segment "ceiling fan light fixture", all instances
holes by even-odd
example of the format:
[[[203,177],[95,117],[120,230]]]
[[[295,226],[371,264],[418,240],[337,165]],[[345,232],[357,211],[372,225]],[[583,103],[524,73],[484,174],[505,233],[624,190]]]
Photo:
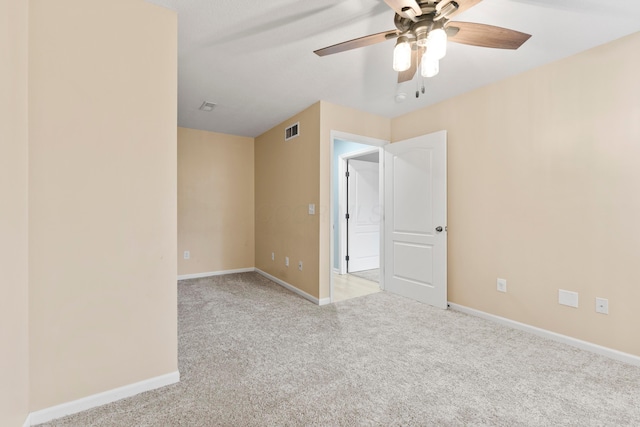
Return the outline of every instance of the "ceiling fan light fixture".
[[[411,64],[411,47],[409,41],[407,37],[399,37],[394,49],[393,58],[393,69],[398,72],[406,71],[410,68]]]
[[[470,22],[448,21],[453,17],[480,3],[483,0],[383,0],[395,12],[394,21],[396,29],[377,33],[336,44],[314,51],[318,56],[323,56],[367,46],[397,38],[393,56],[393,69],[398,73],[397,80],[400,84],[414,79],[419,68],[421,74],[426,77],[432,77],[439,73],[439,62],[446,54],[448,41],[463,44],[481,47],[516,50],[531,37],[531,35],[508,29],[491,25]]]
[[[423,56],[421,63],[421,76],[429,78],[436,76],[439,72],[439,60],[429,56],[426,52]]]
[[[447,46],[447,35],[444,29],[438,28],[429,32],[427,39],[427,51],[430,57],[438,60],[443,58],[446,54]]]

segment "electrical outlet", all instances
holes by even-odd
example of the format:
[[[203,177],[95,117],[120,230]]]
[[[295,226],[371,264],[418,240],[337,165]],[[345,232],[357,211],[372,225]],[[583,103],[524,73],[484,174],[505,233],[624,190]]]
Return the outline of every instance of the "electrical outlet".
[[[301,272],[303,269],[303,262],[301,261],[299,261],[298,268]]]
[[[186,250],[188,251],[184,251],[183,258],[186,260],[190,259],[190,251]]]
[[[598,313],[605,314],[609,314],[608,307],[608,299],[602,298],[596,298],[595,301],[596,301],[595,306],[595,311]]]
[[[275,261],[275,254],[273,251],[271,254],[271,260],[274,261]]]
[[[315,215],[315,204],[309,204],[308,207],[308,214],[311,215]]]
[[[497,281],[497,291],[506,293],[507,291],[507,283],[506,279],[498,278]]]
[[[289,257],[285,257],[285,266],[288,267],[289,267]]]

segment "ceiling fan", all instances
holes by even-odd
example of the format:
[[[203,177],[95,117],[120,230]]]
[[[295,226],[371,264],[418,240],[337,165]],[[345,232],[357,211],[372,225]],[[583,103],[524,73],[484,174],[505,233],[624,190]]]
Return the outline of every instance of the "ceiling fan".
[[[396,29],[366,36],[336,44],[314,51],[318,56],[324,56],[375,44],[388,40],[397,39],[393,55],[393,69],[399,72],[398,83],[411,80],[419,69],[423,77],[433,77],[439,73],[439,60],[445,56],[447,40],[475,46],[517,50],[532,35],[500,27],[477,23],[451,21],[449,20],[481,2],[483,0],[385,0],[385,3],[395,11],[394,21]]]

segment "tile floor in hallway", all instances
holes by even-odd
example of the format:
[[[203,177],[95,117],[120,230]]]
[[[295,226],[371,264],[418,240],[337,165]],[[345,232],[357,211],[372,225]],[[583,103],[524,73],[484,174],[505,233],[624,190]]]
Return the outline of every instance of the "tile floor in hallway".
[[[341,275],[334,272],[333,277],[333,302],[337,302],[374,293],[382,291],[381,290],[378,283],[348,274]]]

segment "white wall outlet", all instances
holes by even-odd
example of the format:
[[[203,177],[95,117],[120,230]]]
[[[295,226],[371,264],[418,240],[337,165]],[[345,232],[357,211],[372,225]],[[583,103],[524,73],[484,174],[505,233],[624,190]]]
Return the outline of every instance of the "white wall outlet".
[[[558,300],[559,304],[568,306],[578,308],[578,293],[576,292],[568,291],[560,289],[559,292],[559,298]]]
[[[285,257],[285,266],[288,267],[289,267],[289,257]]]
[[[506,279],[498,278],[497,281],[497,291],[502,292],[507,292],[507,283]]]
[[[184,251],[183,256],[184,259],[186,260],[190,259],[190,251],[186,250],[188,251]]]
[[[271,260],[274,261],[275,261],[275,254],[273,251],[271,254]]]
[[[308,214],[311,215],[315,215],[315,204],[309,204],[308,207]]]
[[[303,262],[301,261],[300,260],[298,264],[298,268],[301,272],[303,269]]]
[[[608,299],[602,298],[596,298],[595,301],[596,301],[595,306],[595,311],[598,313],[605,314],[609,314],[608,307]]]

